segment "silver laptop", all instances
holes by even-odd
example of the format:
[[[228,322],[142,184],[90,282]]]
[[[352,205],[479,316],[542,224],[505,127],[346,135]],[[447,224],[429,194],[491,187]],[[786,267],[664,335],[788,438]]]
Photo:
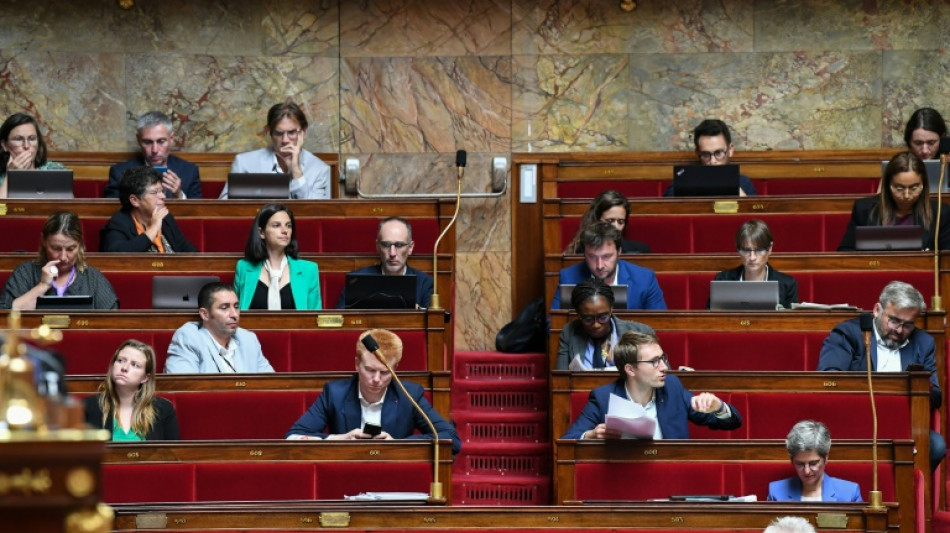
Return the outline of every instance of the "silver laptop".
[[[52,198],[56,199],[65,198],[73,198],[73,170],[27,170],[9,169],[7,173],[8,187],[8,198],[37,199],[43,199]]]
[[[933,160],[925,160],[924,163],[928,178],[930,190],[932,192],[937,192],[939,183],[940,163],[939,159]],[[950,182],[950,175],[945,177],[943,192],[947,192],[950,191],[950,187],[948,187],[948,182]],[[881,170],[882,168],[882,178],[883,176],[889,161],[882,161]]]
[[[290,174],[286,173],[228,173],[228,197],[232,199],[288,199],[290,195]]]
[[[923,230],[922,226],[914,225],[901,225],[897,226],[855,226],[855,249],[861,251],[919,250],[923,248],[922,244]]]
[[[710,310],[775,310],[779,303],[779,281],[746,282],[740,281],[710,281]]]
[[[627,309],[627,303],[628,285],[611,285],[614,296],[614,304],[613,308],[621,310]],[[563,284],[558,287],[560,300],[561,309],[572,309],[571,300],[571,296],[576,284]]]
[[[221,281],[218,276],[153,276],[152,281],[152,309],[198,309],[198,293],[203,286],[209,283]]]

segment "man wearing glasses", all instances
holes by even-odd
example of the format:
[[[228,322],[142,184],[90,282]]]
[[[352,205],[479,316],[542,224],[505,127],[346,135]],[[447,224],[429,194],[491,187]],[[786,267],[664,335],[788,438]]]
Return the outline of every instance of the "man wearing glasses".
[[[724,165],[729,163],[734,151],[734,146],[731,140],[731,135],[728,127],[723,121],[715,119],[706,119],[697,126],[693,132],[694,145],[700,165]],[[739,196],[749,196],[756,195],[756,190],[751,180],[746,175],[740,175],[740,188],[738,192]],[[674,189],[672,184],[664,191],[664,196],[674,196]]]
[[[413,250],[412,231],[410,223],[404,218],[393,216],[381,221],[378,227],[376,245],[380,263],[357,270],[351,273],[358,274],[369,274],[394,276],[407,275],[416,275],[416,301],[417,307],[428,307],[433,290],[434,284],[431,276],[407,265],[408,259]],[[345,308],[346,296],[344,287],[337,304],[338,309]]]
[[[167,115],[158,111],[150,111],[139,117],[136,126],[136,138],[142,153],[134,159],[110,167],[109,181],[104,191],[104,198],[119,198],[119,182],[127,169],[147,166],[157,169],[162,177],[162,183],[168,198],[202,198],[199,170],[197,166],[170,154],[171,148],[174,143],[174,135],[172,121]]]
[[[303,148],[308,129],[308,120],[300,107],[293,103],[285,103],[272,106],[268,112],[266,131],[269,138],[268,147],[236,155],[229,173],[263,173],[290,174],[290,179],[289,199],[330,199],[331,168],[312,153]],[[228,199],[228,188],[226,183],[219,198]]]
[[[685,389],[677,376],[667,374],[670,368],[668,358],[655,335],[632,331],[624,334],[614,348],[614,360],[620,376],[616,381],[599,387],[591,391],[588,402],[581,413],[562,438],[567,439],[593,439],[618,438],[622,436],[618,431],[607,429],[605,419],[611,394],[631,401],[643,407],[647,417],[655,421],[653,439],[689,439],[688,421],[719,430],[732,430],[741,426],[742,419],[735,407],[724,402],[712,393],[704,392],[696,395]]]
[[[925,331],[916,328],[916,320],[926,309],[926,303],[921,293],[908,283],[893,281],[885,287],[873,309],[873,337],[870,344],[870,358],[875,372],[904,372],[911,365],[916,365],[930,373],[930,403],[932,409],[940,408],[942,401],[942,396],[936,374],[935,353],[935,342],[932,336]],[[858,317],[837,324],[824,342],[819,356],[818,371],[866,371],[865,347]],[[931,429],[930,436],[930,454],[931,468],[935,469],[946,454],[946,444],[943,438]]]

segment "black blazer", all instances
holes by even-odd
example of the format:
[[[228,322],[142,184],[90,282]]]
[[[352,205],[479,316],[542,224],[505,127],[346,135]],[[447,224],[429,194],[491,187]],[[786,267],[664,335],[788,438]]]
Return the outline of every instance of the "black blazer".
[[[188,199],[202,198],[201,185],[198,166],[173,155],[169,155],[167,163],[168,168],[178,175],[181,180],[181,188]],[[130,168],[146,166],[144,158],[141,154],[133,159],[110,167],[109,180],[104,192],[103,196],[107,198],[119,198],[119,181],[126,170]]]
[[[137,233],[134,220],[129,212],[120,210],[114,214],[100,231],[99,252],[123,252],[127,253],[142,252],[147,252],[152,244],[147,235]],[[197,252],[196,248],[186,239],[170,212],[163,220],[161,232],[176,253],[183,252]]]
[[[145,440],[180,440],[179,430],[176,413],[170,401],[160,397],[155,397],[153,403],[156,410],[156,419],[149,433],[145,436]],[[83,398],[85,420],[88,425],[98,429],[105,429],[111,433],[113,429],[113,417],[108,417],[104,425],[102,420],[103,414],[98,402],[99,394],[94,395]]]
[[[854,204],[850,221],[845,233],[837,249],[839,251],[854,251],[856,246],[855,239],[855,226],[880,225],[880,221],[871,219],[872,209],[879,203],[879,196],[857,199]],[[945,203],[942,208],[940,231],[940,239],[939,243],[941,251],[950,249],[950,209]],[[933,216],[930,226],[923,229],[921,250],[930,250],[933,246],[936,224],[937,200],[930,199]],[[915,223],[920,223],[915,216]]]
[[[779,302],[785,309],[790,309],[792,303],[799,303],[797,281],[791,276],[780,272],[767,263],[768,269],[767,281],[779,281]],[[716,281],[739,281],[744,271],[744,267],[741,265],[735,268],[724,270],[717,274],[714,279]],[[710,302],[707,298],[707,310],[710,306]]]

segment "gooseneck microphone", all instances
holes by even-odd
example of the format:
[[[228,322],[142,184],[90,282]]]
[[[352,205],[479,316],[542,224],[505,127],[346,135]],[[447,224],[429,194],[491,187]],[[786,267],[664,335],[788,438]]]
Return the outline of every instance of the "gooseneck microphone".
[[[408,392],[393,368],[390,365],[381,351],[377,341],[370,335],[366,335],[361,341],[364,347],[370,352],[374,354],[379,361],[383,363],[392,376],[403,393],[417,411],[427,423],[433,436],[433,480],[430,486],[430,490],[429,499],[430,503],[444,503],[443,489],[442,484],[439,480],[439,436],[432,421]]]
[[[872,372],[871,349],[871,339],[874,320],[872,314],[864,312],[860,316],[859,321],[864,340],[868,387],[872,417],[872,471],[873,475],[872,488],[869,494],[869,506],[874,509],[883,509],[883,497],[878,485],[878,446],[877,442],[878,430],[878,422],[873,387]]]
[[[464,173],[464,169],[467,163],[467,152],[459,149],[456,153],[456,159],[455,164],[457,168],[457,189],[455,210],[452,218],[448,224],[436,240],[433,251],[433,293],[430,299],[430,308],[437,309],[442,308],[438,288],[437,278],[438,274],[438,250],[439,244],[444,236],[453,225],[457,218],[460,206],[462,177]],[[452,263],[454,266],[454,259]]]

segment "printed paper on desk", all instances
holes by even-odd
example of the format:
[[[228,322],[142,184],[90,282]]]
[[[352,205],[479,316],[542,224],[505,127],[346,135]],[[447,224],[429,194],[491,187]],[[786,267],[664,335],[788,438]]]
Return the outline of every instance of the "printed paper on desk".
[[[651,439],[654,434],[656,421],[647,416],[645,408],[640,405],[612,393],[609,399],[608,412],[605,418],[606,428],[617,430],[622,433],[623,438],[640,438]]]

